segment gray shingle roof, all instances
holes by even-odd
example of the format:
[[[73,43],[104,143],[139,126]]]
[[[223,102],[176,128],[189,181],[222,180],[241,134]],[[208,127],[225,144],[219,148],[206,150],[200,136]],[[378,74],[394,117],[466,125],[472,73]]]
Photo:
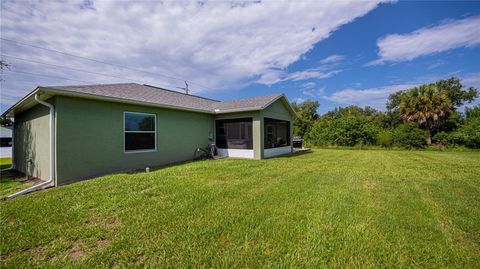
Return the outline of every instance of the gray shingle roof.
[[[127,83],[125,84],[111,84],[91,85],[69,86],[56,86],[40,87],[46,90],[53,90],[62,93],[69,93],[126,100],[162,105],[175,108],[183,109],[196,110],[211,113],[227,113],[240,111],[259,110],[264,108],[284,95],[276,94],[251,98],[246,98],[222,102],[220,101],[201,97],[193,95],[189,95],[179,92],[156,87],[152,86],[133,83]]]
[[[150,86],[133,83],[129,83],[125,84],[115,84],[93,85],[67,86],[49,86],[44,88],[58,90],[66,92],[92,95],[104,97],[108,97],[141,102],[157,104],[161,105],[205,111],[211,111],[215,103],[219,103],[219,101],[214,100],[191,95],[184,94],[179,92],[163,89]]]
[[[228,101],[220,102],[215,104],[215,109],[216,113],[221,112],[225,113],[228,112],[245,110],[254,109],[261,109],[270,104],[283,95],[281,94],[271,94],[273,95],[262,96],[251,98],[247,98],[239,99]]]

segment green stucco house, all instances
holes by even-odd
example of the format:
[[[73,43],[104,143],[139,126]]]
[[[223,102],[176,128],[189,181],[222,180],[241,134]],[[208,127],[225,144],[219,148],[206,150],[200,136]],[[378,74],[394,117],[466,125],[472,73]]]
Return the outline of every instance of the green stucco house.
[[[3,115],[14,119],[13,138],[13,168],[30,176],[46,180],[50,186],[62,185],[109,173],[134,170],[192,159],[195,151],[198,147],[206,147],[210,141],[215,141],[220,156],[260,159],[292,153],[292,120],[295,114],[284,94],[278,94],[223,102],[151,86],[130,83],[126,84],[45,87],[38,87],[6,111]]]

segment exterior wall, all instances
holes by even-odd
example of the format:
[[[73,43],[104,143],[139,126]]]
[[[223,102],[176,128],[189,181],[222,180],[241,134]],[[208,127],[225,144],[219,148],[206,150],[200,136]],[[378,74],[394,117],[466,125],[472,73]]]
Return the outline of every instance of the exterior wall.
[[[262,111],[262,116],[265,117],[277,119],[284,120],[292,121],[292,116],[287,109],[283,103],[281,99],[279,99],[270,105]]]
[[[252,126],[253,138],[253,159],[261,159],[262,150],[263,146],[263,137],[262,122],[261,124],[262,119],[259,111],[254,111],[252,112],[232,113],[217,115],[215,116],[215,120],[225,119],[244,118],[249,117],[253,118]],[[245,156],[252,156],[249,154],[242,154]],[[243,153],[245,152],[238,152]]]
[[[225,157],[241,158],[245,158],[254,159],[255,157],[253,148],[252,150],[248,149],[226,149],[220,148],[219,147],[217,155]]]
[[[286,154],[293,151],[293,118],[286,106],[281,98],[273,103],[263,110],[261,112],[261,158],[267,158],[276,156]],[[290,123],[290,148],[286,147],[270,149],[264,149],[264,128],[263,121],[265,117],[270,118],[289,121]]]
[[[264,158],[269,158],[281,155],[288,154],[292,152],[292,146],[287,146],[285,147],[281,147],[264,149]]]
[[[148,166],[154,166],[193,159],[194,152],[197,147],[206,147],[209,141],[207,136],[214,133],[213,116],[207,114],[117,103],[58,96],[56,109],[58,114],[57,123],[57,183],[61,185],[82,179],[113,172],[126,171],[136,169],[142,169]],[[157,150],[153,152],[124,153],[124,134],[123,119],[125,111],[151,113],[156,114],[157,134]]]
[[[196,147],[204,147],[209,143],[208,136],[215,133],[215,120],[220,119],[253,117],[252,127],[253,135],[253,158],[260,159],[275,156],[278,150],[264,150],[264,117],[286,120],[290,121],[290,137],[293,138],[292,117],[282,101],[278,100],[262,111],[256,111],[216,115],[126,104],[91,100],[61,96],[57,96],[47,101],[55,105],[56,115],[55,119],[56,129],[56,171],[57,185],[61,185],[92,177],[109,173],[143,168],[149,166],[155,166],[192,159]],[[46,180],[50,177],[49,164],[49,109],[43,105],[38,105],[15,116],[13,162],[16,169],[31,176]],[[156,113],[157,145],[157,150],[153,152],[124,153],[124,134],[123,119],[125,111],[132,112]],[[285,153],[288,149],[282,148],[280,153]],[[247,157],[252,157],[250,152]]]
[[[22,112],[15,116],[13,136],[14,145],[13,148],[13,162],[15,169],[26,174],[27,176],[36,177],[44,180],[48,180],[50,176],[50,168],[49,164],[50,156],[50,149],[49,108],[39,104],[26,111]],[[51,103],[56,103],[54,98],[47,101]]]

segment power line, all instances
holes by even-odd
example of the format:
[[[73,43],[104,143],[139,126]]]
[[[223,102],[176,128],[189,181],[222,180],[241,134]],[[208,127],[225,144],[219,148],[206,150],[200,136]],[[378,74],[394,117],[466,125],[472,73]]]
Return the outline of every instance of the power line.
[[[39,64],[56,67],[57,68],[64,68],[76,71],[88,73],[102,76],[109,77],[136,82],[138,82],[142,84],[155,84],[157,83],[143,81],[131,79],[128,78],[111,75],[104,74],[86,70],[74,68],[66,66],[59,65],[48,63],[38,61],[30,60],[14,56],[3,54],[0,56],[5,57],[33,63]]]
[[[155,73],[138,69],[137,69],[122,65],[110,63],[107,62],[94,59],[65,52],[57,50],[42,47],[22,42],[0,37],[0,39],[6,41],[22,45],[44,50],[61,54],[68,56],[74,57],[99,63],[109,65],[134,71],[139,72],[141,72],[157,76],[161,76],[167,78],[181,81],[185,81],[185,79],[159,73]],[[195,85],[200,86],[206,89],[208,89],[208,87],[202,85],[194,82],[190,81],[190,83]]]
[[[69,80],[79,82],[91,84],[98,84],[98,82],[94,82],[81,80],[72,79],[61,77],[47,75],[34,73],[21,71],[13,70],[3,70],[5,71],[17,73],[30,75],[33,76],[38,76],[50,78],[57,79]]]

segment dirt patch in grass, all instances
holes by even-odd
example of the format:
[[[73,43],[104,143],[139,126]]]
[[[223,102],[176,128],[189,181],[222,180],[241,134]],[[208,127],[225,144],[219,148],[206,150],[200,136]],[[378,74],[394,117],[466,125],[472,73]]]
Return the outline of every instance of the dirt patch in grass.
[[[137,261],[141,261],[145,259],[145,255],[142,253],[140,253],[136,255],[136,259]]]
[[[108,219],[105,225],[105,226],[107,229],[111,229],[117,227],[121,225],[120,221],[115,217],[111,217],[113,218]]]
[[[41,260],[45,258],[45,253],[43,249],[39,248],[30,248],[25,251],[28,254],[32,260],[37,261]]]
[[[381,187],[381,186],[378,182],[369,180],[366,180],[363,184],[363,188],[365,192],[370,193],[374,193],[378,192],[378,191]]]
[[[102,239],[98,240],[97,240],[96,244],[98,248],[102,248],[106,246],[110,243],[110,240]]]
[[[78,260],[85,256],[84,246],[82,242],[80,241],[76,241],[72,243],[70,247],[70,251],[68,255],[68,257],[72,260]]]
[[[85,253],[81,250],[76,250],[72,252],[68,255],[70,259],[75,260],[77,260],[83,257],[84,255],[85,257]]]
[[[381,207],[385,204],[382,200],[378,199],[378,194],[382,192],[382,187],[381,183],[377,181],[367,180],[363,182],[362,188],[365,193],[370,197],[370,201],[369,204],[373,207]]]

